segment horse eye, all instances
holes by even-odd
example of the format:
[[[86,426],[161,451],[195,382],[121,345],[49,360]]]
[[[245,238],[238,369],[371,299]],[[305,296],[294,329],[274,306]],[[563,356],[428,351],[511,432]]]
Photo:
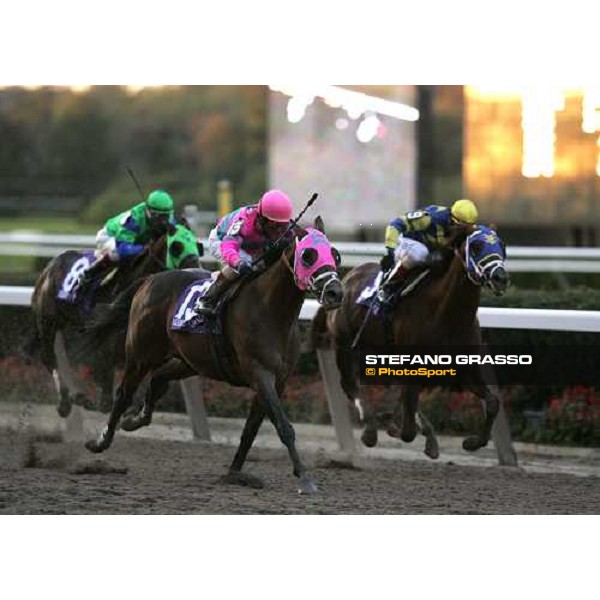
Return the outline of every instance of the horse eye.
[[[304,267],[312,267],[315,263],[318,257],[317,251],[313,248],[307,248],[302,251],[301,256],[301,261]]]
[[[331,252],[337,268],[339,268],[341,264],[342,260],[341,256],[339,252],[335,247],[331,247]]]
[[[471,244],[471,252],[478,254],[482,251],[483,247],[483,243],[480,241],[476,241]]]
[[[170,249],[171,256],[176,257],[180,256],[183,251],[184,247],[182,243],[178,241],[174,241],[170,246],[169,251]]]

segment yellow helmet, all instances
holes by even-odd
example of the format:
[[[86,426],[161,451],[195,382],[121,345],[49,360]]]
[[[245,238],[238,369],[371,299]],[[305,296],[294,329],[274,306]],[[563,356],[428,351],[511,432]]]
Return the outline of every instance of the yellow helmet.
[[[451,208],[451,214],[454,220],[461,223],[469,224],[473,224],[477,221],[478,215],[478,211],[475,205],[471,200],[465,199],[461,199],[454,202]]]

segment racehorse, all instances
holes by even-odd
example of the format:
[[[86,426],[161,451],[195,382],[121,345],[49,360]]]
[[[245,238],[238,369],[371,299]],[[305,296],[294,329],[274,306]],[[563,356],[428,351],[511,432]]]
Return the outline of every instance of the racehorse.
[[[133,430],[150,423],[155,403],[165,391],[169,381],[198,374],[252,389],[255,393],[238,448],[226,478],[230,483],[248,483],[240,471],[265,416],[272,421],[282,442],[287,448],[302,493],[312,493],[318,489],[301,461],[295,446],[295,432],[282,407],[280,398],[299,355],[298,319],[306,291],[312,292],[326,311],[339,306],[343,296],[342,286],[338,276],[339,254],[324,234],[322,221],[318,217],[313,228],[294,228],[294,241],[276,252],[265,271],[242,281],[227,304],[221,324],[222,335],[173,331],[170,325],[178,309],[178,299],[198,277],[193,273],[180,271],[156,274],[113,302],[107,315],[92,328],[93,336],[101,340],[105,332],[128,323],[125,370],[106,426],[96,439],[87,442],[86,447],[93,452],[101,452],[110,446],[119,420],[131,403],[134,392],[146,374],[151,376],[143,407],[138,414],[123,421],[122,429]],[[215,350],[218,340],[225,340],[227,369]]]
[[[70,250],[62,253],[49,262],[36,281],[31,303],[33,316],[33,336],[27,345],[30,356],[38,350],[42,361],[54,378],[59,398],[57,409],[61,417],[67,417],[73,403],[82,404],[90,409],[94,405],[79,393],[73,395],[66,382],[69,365],[61,362],[64,355],[70,363],[75,352],[67,353],[67,348],[72,351],[82,338],[83,327],[93,316],[98,306],[111,302],[118,293],[133,282],[147,275],[169,268],[199,267],[199,250],[195,238],[188,228],[179,223],[170,232],[164,234],[144,249],[139,255],[127,262],[120,263],[118,268],[107,275],[94,292],[87,290],[79,302],[70,302],[58,298],[59,291],[66,288],[69,292],[76,284],[78,275],[90,262],[93,258],[83,256],[81,252]],[[118,340],[112,340],[104,346],[96,346],[91,356],[77,356],[92,366],[94,380],[101,389],[99,409],[107,413],[112,403],[114,368],[124,356],[124,335]]]
[[[351,270],[343,280],[345,294],[341,307],[327,314],[319,311],[313,321],[312,340],[315,347],[327,347],[332,343],[341,377],[341,385],[348,399],[357,406],[365,423],[362,441],[366,446],[374,446],[377,441],[377,416],[372,407],[361,402],[359,395],[359,357],[352,347],[357,339],[356,350],[379,345],[409,346],[414,345],[481,345],[481,335],[477,315],[482,286],[488,287],[497,295],[503,294],[510,283],[505,264],[505,247],[495,231],[485,226],[476,226],[457,241],[456,250],[448,252],[438,267],[427,272],[425,267],[411,270],[412,277],[405,284],[404,289],[421,277],[420,285],[409,294],[398,298],[387,316],[371,316],[368,308],[356,302],[364,289],[375,280],[380,268],[378,264],[368,263]],[[419,394],[423,386],[401,386],[401,394],[388,433],[407,442],[413,441],[419,428],[428,441],[424,452],[434,459],[439,452],[431,424],[418,412],[419,427],[416,421]],[[471,452],[487,445],[495,418],[499,409],[499,399],[481,379],[469,384],[468,388],[483,399],[484,421],[479,434],[463,439],[463,448]]]

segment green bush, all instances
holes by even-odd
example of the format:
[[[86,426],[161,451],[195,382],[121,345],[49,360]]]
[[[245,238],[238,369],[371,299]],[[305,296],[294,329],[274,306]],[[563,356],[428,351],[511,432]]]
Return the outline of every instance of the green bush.
[[[513,439],[526,442],[583,446],[600,446],[600,394],[595,388],[580,386],[566,388],[551,396],[540,410],[534,411],[525,409],[530,399],[531,389],[523,386],[512,386],[502,389],[502,396]],[[482,416],[481,401],[472,394],[451,392],[439,389],[425,392],[421,395],[420,408],[427,416],[437,433],[454,434],[472,433],[480,427]]]

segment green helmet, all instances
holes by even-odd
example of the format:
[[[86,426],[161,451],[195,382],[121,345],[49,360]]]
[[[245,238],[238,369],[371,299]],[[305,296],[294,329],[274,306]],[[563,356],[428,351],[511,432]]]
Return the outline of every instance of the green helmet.
[[[162,190],[155,190],[149,194],[146,203],[147,208],[154,213],[164,213],[168,214],[172,212],[174,207],[172,198],[168,193]]]

